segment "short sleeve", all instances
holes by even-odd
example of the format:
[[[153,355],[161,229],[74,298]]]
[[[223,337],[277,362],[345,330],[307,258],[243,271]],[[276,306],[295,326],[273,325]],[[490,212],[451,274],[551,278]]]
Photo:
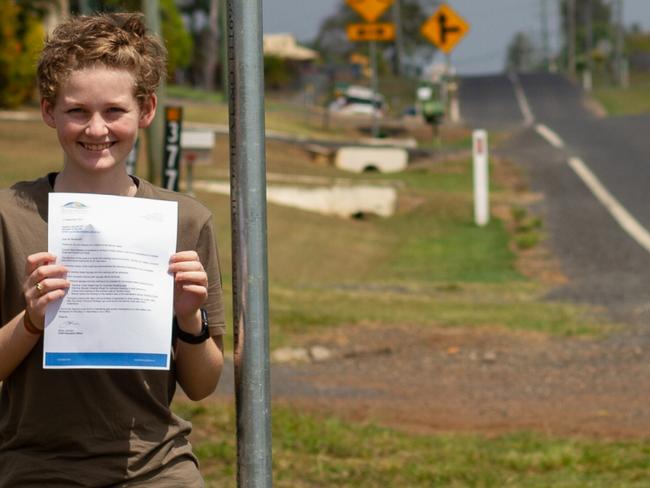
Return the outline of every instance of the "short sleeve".
[[[212,222],[212,218],[210,216],[201,229],[197,243],[196,250],[207,274],[208,278],[208,297],[204,307],[208,315],[209,328],[212,336],[221,335],[225,334],[225,316],[223,299],[222,282],[218,254]]]

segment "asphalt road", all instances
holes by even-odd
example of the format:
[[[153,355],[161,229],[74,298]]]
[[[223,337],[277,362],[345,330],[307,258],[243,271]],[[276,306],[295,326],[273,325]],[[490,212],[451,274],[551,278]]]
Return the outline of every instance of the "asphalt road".
[[[546,197],[536,210],[544,215],[551,244],[571,282],[552,292],[552,297],[582,301],[606,306],[615,318],[640,324],[650,324],[650,306],[646,303],[650,284],[650,253],[629,235],[568,164],[570,158],[579,157],[608,191],[646,231],[650,231],[650,213],[648,203],[650,188],[650,114],[632,117],[599,118],[586,107],[584,92],[561,76],[546,74],[528,74],[514,77],[503,76],[475,77],[462,80],[460,95],[461,115],[468,126],[510,130],[514,134],[497,152],[518,161],[526,167],[534,190],[542,192]],[[541,123],[559,137],[563,144],[555,148],[534,129]],[[515,93],[520,86],[520,101]],[[502,114],[495,108],[502,107]]]

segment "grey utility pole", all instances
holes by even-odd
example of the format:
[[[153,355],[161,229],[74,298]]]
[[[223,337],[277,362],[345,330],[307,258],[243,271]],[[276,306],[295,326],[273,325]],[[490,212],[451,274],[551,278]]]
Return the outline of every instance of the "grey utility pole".
[[[219,43],[220,55],[221,85],[224,101],[227,97],[228,90],[228,45],[227,41],[228,37],[228,21],[226,13],[227,13],[227,0],[219,0],[219,12],[218,14],[220,22],[220,39]]]
[[[83,15],[89,15],[91,14],[93,10],[90,4],[90,0],[79,0],[79,12]]]
[[[228,33],[229,109],[233,277],[234,356],[237,421],[237,485],[241,488],[268,488],[272,486],[270,407],[270,373],[268,339],[268,294],[265,153],[264,94],[262,31],[262,0],[227,0]]]
[[[371,87],[373,99],[372,126],[372,138],[379,138],[379,116],[377,112],[378,108],[376,105],[379,93],[378,80],[378,74],[377,51],[376,41],[372,40],[369,43],[369,54],[372,74],[371,83]]]
[[[161,181],[161,177],[163,165],[163,141],[164,119],[165,91],[166,80],[163,75],[157,94],[158,100],[158,108],[154,119],[147,131],[147,149],[148,159],[147,178],[152,182],[157,182]],[[162,33],[159,2],[158,0],[142,0],[142,9],[144,13],[147,27],[151,32],[157,34],[162,40]]]
[[[586,0],[584,16],[585,14],[585,72],[583,76],[583,87],[588,92],[592,90],[593,64],[593,9],[592,0]]]
[[[550,57],[549,34],[548,0],[541,0],[541,28],[542,44],[544,68],[548,71],[550,71],[551,61]]]
[[[395,60],[395,74],[400,77],[403,75],[404,51],[403,33],[401,15],[401,0],[394,0],[392,12],[393,14],[393,22],[395,26],[395,53],[396,51]]]
[[[614,0],[615,41],[615,69],[617,77],[617,81],[620,86],[626,87],[628,83],[627,74],[627,68],[624,57],[624,30],[623,7],[623,0]]]
[[[571,78],[574,78],[576,73],[575,69],[576,67],[576,0],[567,0],[567,30],[566,34],[567,46],[567,67],[568,73]]]

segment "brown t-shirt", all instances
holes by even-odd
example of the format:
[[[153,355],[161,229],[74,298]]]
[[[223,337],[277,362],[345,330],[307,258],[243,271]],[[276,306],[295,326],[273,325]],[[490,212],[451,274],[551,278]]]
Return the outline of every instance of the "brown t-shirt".
[[[169,407],[176,389],[176,376],[173,361],[170,371],[130,370],[46,370],[42,368],[43,344],[41,339],[27,357],[3,383],[0,398],[0,488],[35,487],[93,487],[149,485],[153,478],[157,487],[177,487],[177,476],[195,480],[182,486],[202,486],[196,467],[197,463],[187,438],[192,425],[172,414]],[[18,183],[8,190],[0,190],[0,327],[23,310],[25,306],[22,289],[26,256],[47,249],[48,193],[52,191],[53,174],[34,181]],[[179,207],[177,250],[197,250],[209,277],[209,294],[206,306],[212,335],[223,335],[225,327],[220,274],[211,214],[205,207],[189,196],[160,189],[143,180],[136,180],[138,187],[136,197],[178,201]],[[166,470],[173,474],[167,482],[165,475]]]

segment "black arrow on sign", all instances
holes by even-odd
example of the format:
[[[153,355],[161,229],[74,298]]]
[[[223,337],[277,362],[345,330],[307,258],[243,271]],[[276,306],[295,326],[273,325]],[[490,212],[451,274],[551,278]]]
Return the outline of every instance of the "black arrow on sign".
[[[460,31],[460,28],[457,26],[447,26],[448,18],[446,14],[442,13],[438,17],[439,26],[440,30],[440,41],[442,45],[446,44],[447,33],[456,33]]]

